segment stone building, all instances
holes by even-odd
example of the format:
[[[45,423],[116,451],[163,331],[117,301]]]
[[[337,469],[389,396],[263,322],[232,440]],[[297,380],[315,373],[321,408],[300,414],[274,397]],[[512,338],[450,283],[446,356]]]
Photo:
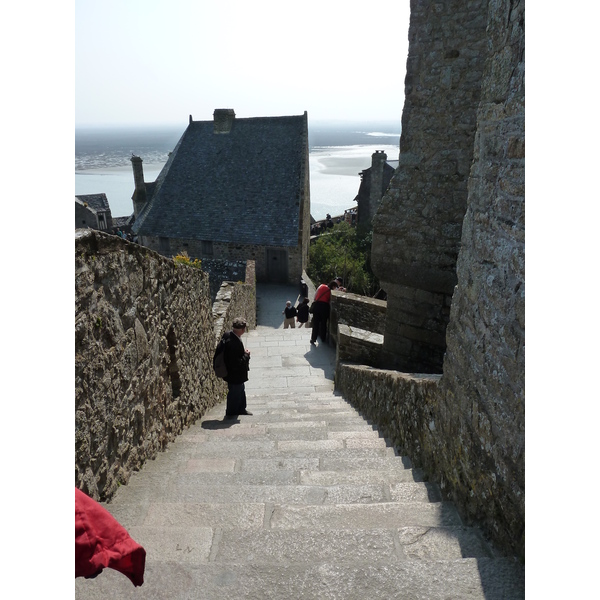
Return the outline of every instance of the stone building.
[[[133,197],[135,223],[132,228],[140,243],[166,256],[172,256],[184,250],[193,259],[255,260],[257,281],[296,282],[307,265],[309,248],[310,209],[307,112],[299,116],[236,118],[233,109],[215,109],[213,121],[194,121],[190,115],[189,124],[155,182],[145,183],[141,157],[131,157],[135,186]]]
[[[524,557],[525,487],[525,64],[524,2],[517,0],[451,0],[443,3],[412,0],[399,166],[373,220],[372,267],[388,294],[381,364],[391,372],[405,372],[409,384],[437,390],[406,409],[400,437],[431,473],[437,473],[442,488],[470,519],[485,523],[489,534],[500,544]],[[420,424],[420,433],[409,440],[412,421]],[[395,388],[394,398],[404,402],[410,395]],[[371,401],[371,392],[357,390]],[[352,380],[346,387],[359,389]]]
[[[376,151],[372,156],[372,162],[371,167],[365,169],[359,173],[361,180],[358,193],[355,199],[357,203],[357,224],[360,225],[370,226],[373,218],[378,208],[382,198],[388,187],[399,161],[397,160],[388,160],[386,154],[382,151]]]
[[[88,228],[110,232],[113,227],[113,220],[108,200],[105,193],[97,193],[99,194],[75,195],[75,229],[82,228]]]

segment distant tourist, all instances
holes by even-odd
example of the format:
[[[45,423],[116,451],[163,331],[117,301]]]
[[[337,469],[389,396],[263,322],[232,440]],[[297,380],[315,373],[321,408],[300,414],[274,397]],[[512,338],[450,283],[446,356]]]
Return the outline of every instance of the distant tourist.
[[[305,296],[300,303],[297,308],[297,321],[299,324],[299,328],[303,327],[307,323],[309,319],[309,298]]]
[[[228,388],[226,414],[226,419],[232,419],[239,415],[253,415],[246,408],[247,404],[245,390],[245,383],[248,379],[250,351],[245,349],[241,337],[248,327],[245,319],[238,317],[233,320],[231,332],[224,334],[228,337],[228,341],[225,345],[224,352],[224,358],[228,374],[224,379],[228,384]]]
[[[300,297],[303,298],[307,298],[309,293],[308,288],[308,286],[304,279],[300,279]]]
[[[345,292],[347,291],[345,287],[341,286],[343,282],[341,277],[336,277],[335,280],[338,285],[337,290],[341,292]]]
[[[330,313],[330,309],[331,291],[338,287],[337,281],[333,280],[328,284],[321,284],[317,289],[313,303],[311,306],[313,317],[313,323],[310,343],[316,345],[318,335],[324,343],[327,341],[327,325]]]
[[[297,316],[297,312],[296,307],[292,306],[291,301],[287,300],[285,309],[281,313],[285,315],[284,320],[284,329],[295,328],[295,317]]]

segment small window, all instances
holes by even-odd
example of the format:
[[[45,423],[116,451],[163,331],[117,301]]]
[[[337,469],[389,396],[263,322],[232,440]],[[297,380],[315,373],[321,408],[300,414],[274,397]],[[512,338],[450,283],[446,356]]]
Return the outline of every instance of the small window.
[[[211,241],[204,241],[203,239],[202,244],[202,255],[207,257],[209,256],[213,256],[213,242]]]

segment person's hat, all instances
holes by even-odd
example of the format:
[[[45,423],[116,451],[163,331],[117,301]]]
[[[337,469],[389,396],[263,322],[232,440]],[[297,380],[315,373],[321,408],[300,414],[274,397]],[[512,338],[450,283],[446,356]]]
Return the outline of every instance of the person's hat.
[[[233,324],[232,325],[234,329],[243,329],[247,327],[247,323],[245,319],[241,317],[238,317],[233,320]]]
[[[291,301],[288,300],[286,303],[286,305],[291,305]]]
[[[336,276],[335,281],[337,281],[341,283],[343,281],[341,277],[337,277]]]

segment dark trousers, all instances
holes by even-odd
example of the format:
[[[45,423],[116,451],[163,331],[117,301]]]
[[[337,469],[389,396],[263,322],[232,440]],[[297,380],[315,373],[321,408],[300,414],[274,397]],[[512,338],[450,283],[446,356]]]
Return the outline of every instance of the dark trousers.
[[[327,334],[327,330],[328,316],[323,315],[315,312],[315,314],[313,314],[311,339],[314,343],[317,340],[317,336],[319,336],[323,342],[326,342]]]
[[[226,412],[227,415],[239,415],[245,411],[247,406],[246,402],[245,385],[244,383],[238,384],[228,383],[227,405]]]

